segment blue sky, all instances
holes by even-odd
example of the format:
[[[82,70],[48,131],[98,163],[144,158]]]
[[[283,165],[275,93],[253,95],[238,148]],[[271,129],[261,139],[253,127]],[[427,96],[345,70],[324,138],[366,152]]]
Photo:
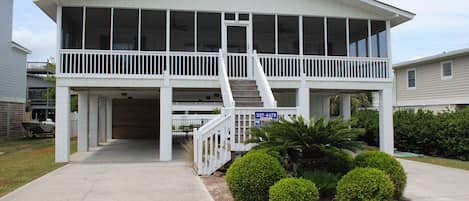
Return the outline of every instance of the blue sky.
[[[439,0],[382,0],[382,1],[413,12],[417,14],[414,20],[394,28],[392,34],[393,62],[399,62],[440,53],[444,51],[449,51],[464,48],[469,48],[469,0],[449,0],[445,1]],[[34,61],[43,61],[55,55],[56,42],[55,31],[56,26],[53,21],[32,3],[32,0],[15,0],[14,8],[13,39],[27,47],[33,51],[27,60]]]

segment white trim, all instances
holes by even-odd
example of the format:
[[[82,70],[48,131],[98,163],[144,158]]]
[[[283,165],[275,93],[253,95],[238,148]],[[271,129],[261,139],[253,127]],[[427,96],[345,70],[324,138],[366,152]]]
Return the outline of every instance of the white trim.
[[[277,55],[279,54],[278,41],[279,38],[278,33],[278,16],[279,15],[275,14],[275,54]]]
[[[23,52],[23,53],[30,54],[32,53],[32,51],[21,45],[13,41],[11,41],[11,44],[12,48],[15,48]]]
[[[350,57],[350,18],[346,18],[346,45],[347,57]],[[358,53],[357,56],[359,56]]]
[[[406,78],[406,88],[409,90],[415,90],[417,86],[417,73],[416,68],[409,68],[411,69],[407,69]],[[415,83],[414,82],[414,87],[409,87],[409,73],[410,71],[414,71],[415,75],[414,81]]]
[[[328,22],[327,17],[324,17],[324,48],[325,52],[324,56],[328,56]]]
[[[444,61],[440,63],[441,75],[441,80],[451,80],[453,78],[454,74],[454,62],[451,60],[447,61]],[[444,64],[449,64],[447,63],[451,64],[451,75],[449,76],[445,76],[444,73]]]
[[[372,53],[373,55],[373,51],[372,47],[373,49],[372,40],[372,24],[370,19],[368,19],[368,45],[367,43],[368,47],[368,57],[372,58],[373,57]],[[379,43],[379,41],[377,38],[377,43]],[[378,58],[379,54],[379,52],[377,56]]]
[[[138,10],[138,19],[139,17],[138,22],[138,51],[141,51],[141,39],[142,23],[142,17],[141,12],[142,14],[142,10],[140,7]]]
[[[110,34],[110,47],[109,45],[110,50],[113,50],[114,46],[113,48],[113,43],[114,27],[114,8],[111,8],[110,19],[111,17]]]
[[[86,11],[87,7],[85,5],[83,8],[83,14],[82,19],[83,17],[82,21],[83,19],[82,26],[82,48],[80,49],[85,50],[85,44],[86,40],[85,42],[86,32]]]
[[[197,27],[198,23],[197,19],[198,13],[197,11],[194,11],[194,52],[198,52],[198,42],[197,44],[198,40],[197,42],[198,38],[198,33],[197,35],[198,29],[197,31],[198,25]]]
[[[16,98],[12,97],[0,96],[0,102],[5,102],[20,103],[26,103],[26,98]]]

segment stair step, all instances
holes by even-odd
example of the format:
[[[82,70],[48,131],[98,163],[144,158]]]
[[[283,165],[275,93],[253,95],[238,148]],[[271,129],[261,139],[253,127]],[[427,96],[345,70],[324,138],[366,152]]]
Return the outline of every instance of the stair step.
[[[255,96],[257,97],[234,97],[235,101],[238,102],[240,101],[243,102],[247,101],[252,102],[262,102],[262,100],[260,96]]]
[[[256,81],[254,80],[231,80],[229,81],[231,86],[231,84],[234,85],[256,85]]]
[[[254,101],[255,102],[247,101],[235,101],[236,106],[239,107],[263,107],[263,103],[262,102]]]
[[[258,91],[242,90],[232,90],[233,97],[256,97],[260,96]]]
[[[242,90],[253,91],[257,91],[257,86],[231,86],[231,89],[234,90]]]

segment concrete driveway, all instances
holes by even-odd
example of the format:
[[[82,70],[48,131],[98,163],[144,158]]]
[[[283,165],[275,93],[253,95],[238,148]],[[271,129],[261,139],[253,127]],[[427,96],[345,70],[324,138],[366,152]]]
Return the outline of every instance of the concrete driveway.
[[[404,167],[408,177],[407,181],[407,185],[404,196],[414,201],[469,201],[469,171],[451,168],[406,160],[399,160]]]
[[[116,141],[93,152],[74,156],[75,161],[32,182],[1,198],[0,201],[211,201],[212,199],[199,177],[195,175],[189,164],[183,161],[169,162],[158,162],[155,158],[155,146],[150,150],[146,144],[150,146],[155,143],[132,141]],[[133,150],[123,155],[116,155],[116,153],[124,153],[130,146]]]

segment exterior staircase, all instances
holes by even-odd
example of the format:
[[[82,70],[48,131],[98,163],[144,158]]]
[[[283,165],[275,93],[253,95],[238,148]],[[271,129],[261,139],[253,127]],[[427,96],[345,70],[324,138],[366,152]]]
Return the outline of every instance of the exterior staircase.
[[[255,80],[230,80],[230,83],[231,89],[235,103],[236,108],[237,107],[263,107],[264,105],[258,89]]]

